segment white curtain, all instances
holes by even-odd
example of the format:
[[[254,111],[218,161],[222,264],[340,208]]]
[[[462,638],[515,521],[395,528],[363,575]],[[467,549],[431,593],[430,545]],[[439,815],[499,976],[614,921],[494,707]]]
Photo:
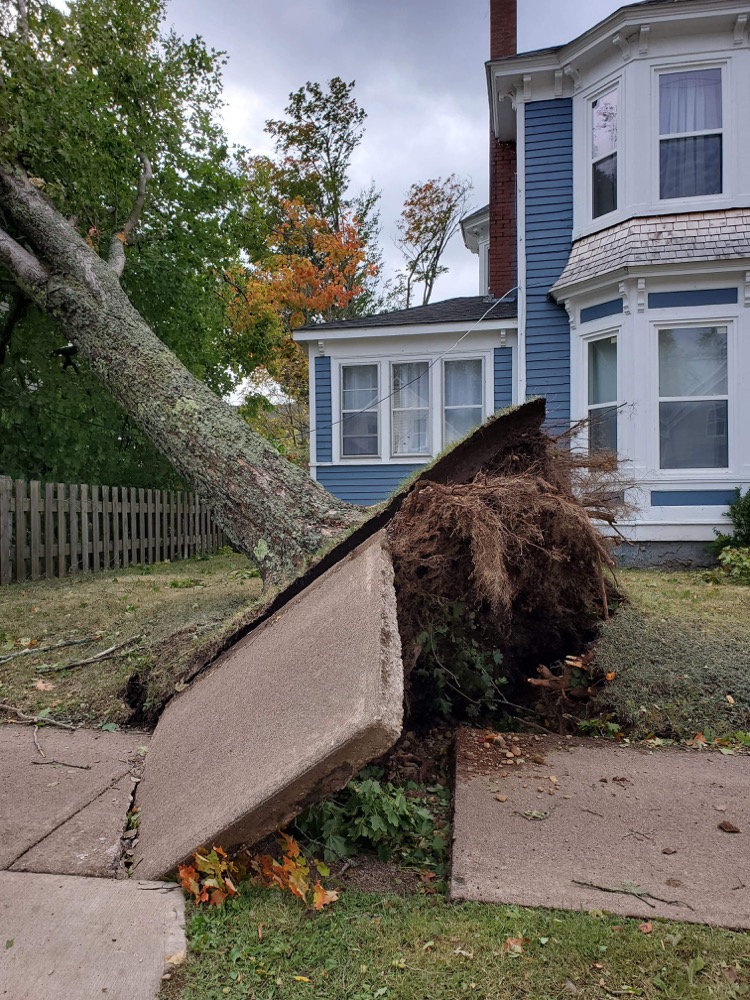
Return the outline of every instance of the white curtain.
[[[660,79],[660,134],[664,136],[722,128],[722,119],[721,69],[711,69],[661,74]]]

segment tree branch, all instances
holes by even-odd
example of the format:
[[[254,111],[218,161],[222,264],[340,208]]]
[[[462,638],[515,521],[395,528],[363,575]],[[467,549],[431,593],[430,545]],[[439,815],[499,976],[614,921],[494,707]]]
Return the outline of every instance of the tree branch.
[[[124,248],[133,232],[138,226],[145,202],[147,185],[154,175],[148,157],[141,155],[143,167],[138,183],[136,197],[130,214],[122,230],[114,235],[111,242],[108,261],[111,267],[120,278],[123,274],[126,261]]]
[[[4,322],[0,331],[0,368],[5,362],[8,348],[16,325],[25,315],[29,306],[29,299],[20,288],[16,288],[7,312]]]
[[[28,16],[26,0],[17,0],[16,4],[18,12],[17,28],[19,34],[24,41],[28,41],[28,36],[29,32],[28,25]]]
[[[4,264],[20,289],[35,301],[46,287],[49,277],[47,269],[38,261],[36,257],[15,240],[4,230],[0,228],[0,263]]]

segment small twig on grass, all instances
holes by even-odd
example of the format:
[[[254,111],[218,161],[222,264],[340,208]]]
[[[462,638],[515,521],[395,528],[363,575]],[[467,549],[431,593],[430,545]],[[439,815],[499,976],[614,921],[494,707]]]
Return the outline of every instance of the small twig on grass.
[[[130,652],[117,652],[117,651],[142,642],[145,637],[144,635],[140,635],[113,646],[83,660],[71,661],[46,667],[39,668],[38,672],[43,673],[60,672],[88,665],[110,659],[130,655]]]
[[[73,725],[55,720],[46,716],[31,716],[27,715],[17,708],[4,703],[0,703],[0,710],[4,710],[15,714],[22,722],[34,724],[35,726],[42,725],[48,725],[72,731],[77,728]]]
[[[39,744],[38,739],[38,734],[39,726],[35,725],[33,732],[33,738],[35,747],[43,759],[45,755]]]
[[[101,639],[101,635],[97,635],[79,639],[69,639],[56,644],[45,646],[31,646],[4,656],[0,658],[0,665],[18,657],[34,654],[40,654],[70,646],[90,644]]]
[[[624,883],[619,888],[607,887],[584,881],[574,879],[572,882],[579,886],[590,888],[603,892],[618,894],[630,895],[642,900],[647,905],[651,908],[657,908],[648,900],[654,900],[670,905],[684,906],[692,911],[693,907],[685,901],[679,900],[671,900],[656,896],[637,886]]]
[[[55,765],[84,770],[92,770],[91,765],[81,765],[60,761],[55,759],[49,760],[44,760],[42,761],[34,760],[30,763],[37,765]]]

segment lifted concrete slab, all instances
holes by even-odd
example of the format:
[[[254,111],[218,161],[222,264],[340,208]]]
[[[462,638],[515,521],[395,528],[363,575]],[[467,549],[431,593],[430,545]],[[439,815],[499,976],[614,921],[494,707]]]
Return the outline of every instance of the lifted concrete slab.
[[[403,676],[392,567],[384,531],[379,533],[337,564],[221,658],[185,692],[171,701],[156,728],[137,797],[141,820],[136,858],[139,876],[163,877],[201,845],[254,843],[295,817],[307,804],[343,786],[364,764],[388,750],[402,732]]]
[[[458,737],[451,895],[453,899],[569,909],[601,910],[648,919],[656,917],[736,928],[750,928],[750,757],[676,749],[650,750],[594,740],[503,735],[509,750],[493,740],[488,747],[482,731],[462,730]],[[650,895],[644,897],[603,891],[591,885],[615,890],[636,886]],[[718,828],[726,820],[742,832],[729,834]],[[516,745],[521,756],[512,757]]]
[[[2,809],[0,813],[0,869],[113,877],[119,851],[119,838],[125,824],[132,786],[130,779],[130,761],[138,757],[138,748],[148,745],[149,737],[144,733],[132,731],[114,733],[81,729],[72,732],[46,727],[38,729],[38,742],[45,756],[41,756],[34,743],[32,727],[18,725],[0,726],[0,787],[2,791]]]
[[[184,931],[184,899],[179,888],[158,883],[119,881],[39,874],[0,872],[0,996],[15,1000],[125,1000],[155,1000],[165,971],[170,967],[167,959],[183,954],[186,947]]]

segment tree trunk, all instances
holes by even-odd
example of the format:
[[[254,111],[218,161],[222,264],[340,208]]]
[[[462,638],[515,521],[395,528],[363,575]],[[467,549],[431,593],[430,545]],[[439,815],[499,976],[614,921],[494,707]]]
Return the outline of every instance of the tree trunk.
[[[20,171],[0,165],[0,208],[33,254],[4,234],[6,244],[0,243],[0,259],[21,289],[43,310],[53,316],[101,381],[213,512],[232,542],[256,562],[267,582],[275,583],[300,571],[315,553],[364,517],[360,510],[338,500],[317,485],[304,471],[286,460],[262,437],[254,433],[235,411],[189,372],[169,349],[159,340],[130,303],[113,269],[99,257]]]

